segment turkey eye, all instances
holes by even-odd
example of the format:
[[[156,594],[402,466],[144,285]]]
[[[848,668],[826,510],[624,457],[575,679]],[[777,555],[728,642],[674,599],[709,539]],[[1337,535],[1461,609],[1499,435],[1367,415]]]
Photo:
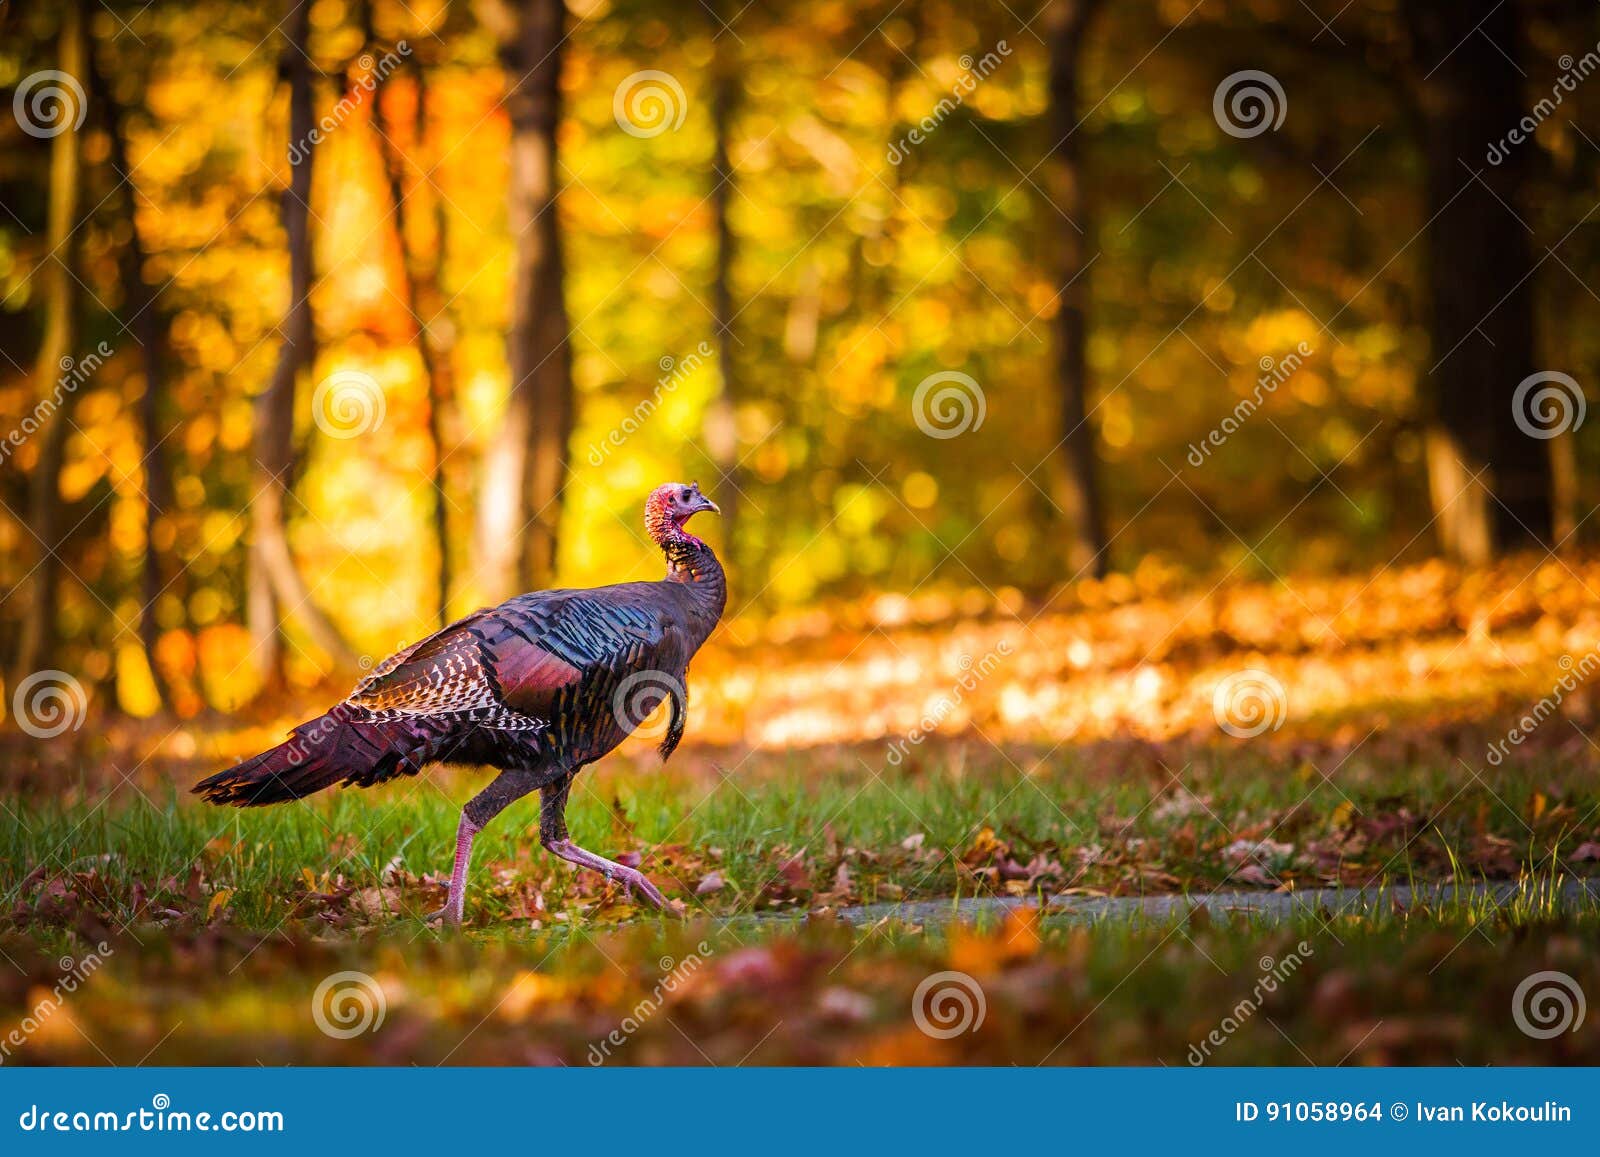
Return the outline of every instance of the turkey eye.
[[[687,489],[679,490],[678,497],[679,501],[683,502],[687,502],[689,498],[689,493]]]

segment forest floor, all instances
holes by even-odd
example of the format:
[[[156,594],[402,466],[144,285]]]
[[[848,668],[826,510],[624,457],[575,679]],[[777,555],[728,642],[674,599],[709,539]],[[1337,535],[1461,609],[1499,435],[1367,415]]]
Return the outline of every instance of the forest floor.
[[[682,910],[670,920],[637,910],[614,886],[548,858],[535,840],[536,802],[516,806],[479,837],[463,933],[443,933],[420,918],[439,905],[459,808],[483,780],[460,769],[261,811],[218,811],[185,794],[194,779],[274,738],[292,718],[280,711],[185,721],[98,720],[52,743],[7,742],[0,772],[0,1063],[1223,1063],[1600,1063],[1600,1017],[1578,1017],[1584,994],[1600,997],[1600,904],[1552,899],[1600,869],[1600,807],[1588,679],[1600,672],[1600,563],[1580,559],[1466,574],[1435,564],[1365,578],[1182,591],[1152,577],[1079,587],[1045,607],[1010,599],[882,600],[788,619],[733,622],[695,669],[690,739],[666,767],[638,740],[578,779],[568,820],[578,843],[642,867]],[[1178,906],[1077,922],[1039,914],[1055,898],[1297,893],[1328,886],[1386,888],[1387,901],[1355,911],[1320,904],[1277,915]],[[950,922],[913,907],[860,920],[863,905],[1000,897],[1021,903]],[[1495,881],[1508,902],[1447,887]]]

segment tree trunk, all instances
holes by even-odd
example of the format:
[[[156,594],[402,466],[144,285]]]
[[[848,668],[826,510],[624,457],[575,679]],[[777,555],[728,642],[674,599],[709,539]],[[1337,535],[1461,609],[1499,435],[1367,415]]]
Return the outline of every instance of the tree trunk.
[[[449,605],[452,578],[445,462],[444,412],[452,396],[449,346],[438,334],[451,330],[438,280],[444,240],[443,197],[435,199],[441,207],[435,218],[434,258],[425,261],[413,237],[414,221],[413,206],[405,188],[406,160],[394,140],[395,127],[385,111],[381,92],[375,92],[372,107],[373,125],[384,164],[388,197],[401,259],[402,296],[414,325],[414,341],[428,390],[427,427],[432,459],[433,527],[437,553],[436,585],[437,589],[436,616],[441,628],[450,622]],[[426,137],[428,92],[424,68],[419,60],[414,67],[416,100],[412,128],[412,147],[419,151]],[[370,4],[366,6],[366,40],[369,47],[376,47]]]
[[[1049,195],[1056,211],[1045,214],[1058,242],[1057,284],[1059,294],[1055,321],[1056,371],[1061,426],[1060,461],[1053,475],[1056,505],[1066,525],[1068,563],[1076,575],[1103,576],[1108,566],[1106,533],[1096,472],[1094,427],[1088,421],[1086,352],[1091,228],[1084,189],[1078,94],[1079,69],[1085,35],[1100,0],[1054,0],[1046,21],[1050,53],[1050,143],[1056,147],[1049,163]]]
[[[731,272],[736,256],[736,244],[727,214],[734,190],[734,176],[729,157],[729,136],[739,84],[734,33],[723,30],[726,6],[723,0],[715,0],[711,9],[713,42],[711,110],[714,142],[711,201],[716,245],[712,300],[719,364],[720,386],[708,409],[704,424],[704,438],[709,459],[718,471],[717,498],[722,511],[724,541],[730,545],[740,542],[737,524],[743,482],[739,475],[739,452],[736,416],[738,390],[733,348],[736,343],[732,328],[735,315],[732,298]]]
[[[1426,261],[1432,365],[1425,378],[1428,417],[1427,448],[1430,488],[1442,548],[1466,562],[1483,563],[1496,551],[1550,543],[1552,530],[1551,471],[1547,445],[1523,432],[1513,415],[1512,398],[1519,384],[1534,372],[1531,245],[1529,231],[1517,217],[1531,144],[1511,148],[1499,164],[1484,164],[1485,149],[1523,116],[1521,76],[1509,55],[1518,52],[1521,30],[1517,4],[1485,0],[1420,0],[1407,6],[1414,34],[1426,177]]]
[[[40,433],[39,453],[29,480],[28,524],[40,555],[31,577],[29,608],[20,633],[12,684],[57,658],[59,606],[66,532],[59,483],[71,426],[70,413],[78,388],[63,388],[78,339],[79,282],[75,272],[82,240],[78,231],[81,133],[72,123],[80,110],[73,104],[61,111],[67,126],[52,139],[46,240],[49,252],[38,275],[46,315],[35,371],[37,398],[56,406]],[[86,76],[87,52],[83,15],[78,0],[71,0],[62,7],[58,60],[60,70],[76,80]]]
[[[300,372],[313,364],[315,353],[314,322],[310,299],[313,276],[310,222],[314,122],[312,66],[309,57],[310,0],[287,0],[289,10],[284,22],[286,40],[279,64],[290,85],[289,144],[292,177],[281,207],[290,264],[290,302],[281,330],[283,338],[272,379],[255,401],[254,470],[251,499],[253,539],[251,547],[249,612],[256,656],[268,690],[280,689],[284,678],[281,625],[291,617],[299,618],[316,644],[342,669],[356,666],[354,652],[335,627],[317,607],[291,553],[287,533],[287,500],[292,487],[294,468],[293,430],[296,387]]]
[[[141,605],[138,628],[141,645],[160,702],[172,706],[172,689],[156,657],[161,630],[156,608],[167,585],[164,575],[171,573],[161,541],[165,526],[165,511],[172,504],[173,486],[165,452],[161,413],[164,395],[168,321],[155,292],[144,277],[146,251],[137,213],[137,189],[128,156],[128,115],[90,51],[89,63],[92,91],[106,118],[109,140],[108,157],[115,184],[124,200],[128,235],[120,256],[120,278],[123,288],[123,332],[131,332],[140,346],[144,383],[137,408],[144,452],[142,459],[145,545],[141,566]]]
[[[1552,439],[1549,445],[1551,476],[1552,539],[1554,543],[1563,546],[1569,545],[1568,540],[1576,534],[1582,522],[1580,508],[1582,487],[1574,435],[1570,430]]]
[[[510,383],[506,416],[488,452],[479,509],[479,576],[485,596],[491,599],[550,584],[555,570],[562,495],[567,475],[567,449],[574,418],[562,250],[557,208],[557,133],[561,111],[559,84],[565,14],[562,0],[493,0],[485,5],[485,22],[497,37],[501,62],[510,86],[506,103],[511,126],[508,225],[515,247],[507,352]]]

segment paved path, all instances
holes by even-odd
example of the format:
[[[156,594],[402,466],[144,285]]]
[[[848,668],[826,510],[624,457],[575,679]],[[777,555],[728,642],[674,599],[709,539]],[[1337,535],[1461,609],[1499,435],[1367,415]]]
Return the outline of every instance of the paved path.
[[[1600,908],[1600,879],[1570,881],[1557,891],[1547,881],[1497,884],[1402,886],[1379,888],[1328,888],[1285,893],[1245,892],[1137,897],[1056,896],[1050,899],[1045,912],[1048,922],[1093,923],[1109,919],[1166,919],[1203,906],[1213,917],[1237,913],[1278,922],[1304,912],[1327,912],[1331,914],[1373,914],[1400,909],[1505,906],[1523,899],[1536,907],[1554,906],[1564,911]],[[1014,908],[1036,903],[1034,899],[972,898],[965,899],[873,904],[837,910],[836,917],[854,926],[868,926],[890,919],[924,926],[999,917]]]

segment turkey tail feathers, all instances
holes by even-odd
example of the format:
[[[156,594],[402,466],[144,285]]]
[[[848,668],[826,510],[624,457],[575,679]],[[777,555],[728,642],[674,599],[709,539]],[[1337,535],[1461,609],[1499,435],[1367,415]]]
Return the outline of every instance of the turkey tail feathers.
[[[342,707],[295,728],[290,740],[201,781],[192,790],[212,803],[244,807],[265,805],[303,798],[339,782],[367,787],[402,774],[415,774],[424,761],[417,737],[402,726],[346,718]]]

